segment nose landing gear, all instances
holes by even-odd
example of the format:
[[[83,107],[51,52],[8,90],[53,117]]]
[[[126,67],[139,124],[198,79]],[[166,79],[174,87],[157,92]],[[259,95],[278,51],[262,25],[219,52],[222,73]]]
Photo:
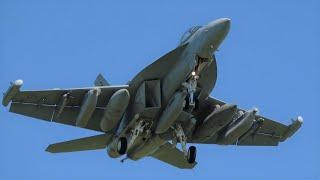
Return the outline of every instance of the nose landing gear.
[[[197,89],[197,81],[199,78],[199,77],[196,73],[196,71],[193,71],[190,78],[187,82],[185,82],[182,84],[183,86],[187,91],[188,95],[186,100],[186,104],[185,108],[190,112],[191,112],[195,109],[196,103],[196,97],[194,95]]]

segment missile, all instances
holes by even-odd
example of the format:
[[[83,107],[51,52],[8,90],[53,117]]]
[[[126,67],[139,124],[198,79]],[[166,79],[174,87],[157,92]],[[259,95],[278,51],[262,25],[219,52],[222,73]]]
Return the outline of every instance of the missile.
[[[303,118],[300,116],[298,116],[296,120],[293,120],[292,124],[288,126],[287,130],[286,131],[282,136],[280,140],[281,142],[285,141],[285,140],[293,135],[301,126],[303,122]]]
[[[231,124],[230,125],[226,130],[225,132],[220,135],[218,142],[220,144],[231,144],[235,143],[238,139],[240,137],[244,134],[252,127],[253,123],[254,123],[256,110],[252,110],[247,112],[242,116],[242,117]]]
[[[80,112],[77,117],[76,120],[76,126],[81,127],[86,127],[86,126],[94,111],[95,110],[98,98],[99,95],[101,90],[99,89],[91,89],[93,90],[89,90],[85,96],[81,106]]]
[[[204,141],[208,139],[214,135],[232,121],[233,117],[236,113],[237,107],[236,105],[229,104],[225,104],[215,110],[205,118],[204,122],[197,128],[194,135],[193,134],[193,138],[199,140]]]
[[[62,113],[68,102],[70,98],[70,93],[65,93],[67,94],[62,95],[61,102],[60,100],[60,105],[57,115],[58,118]]]
[[[182,112],[184,105],[184,101],[187,93],[185,92],[187,91],[178,91],[180,92],[176,92],[172,98],[170,100],[164,111],[162,113],[159,119],[156,129],[156,134],[160,134],[163,133],[169,129],[178,117],[181,112]]]
[[[254,122],[250,129],[240,137],[238,138],[237,143],[238,144],[243,140],[244,140],[249,136],[256,132],[257,131],[262,127],[264,123],[264,119],[262,118],[257,119],[259,120],[254,120]]]
[[[129,91],[126,89],[121,89],[117,91],[111,96],[111,97],[107,105],[102,118],[100,122],[100,128],[105,132],[112,130],[119,122],[129,103],[130,97]]]
[[[21,80],[16,80],[15,82],[11,82],[11,86],[8,89],[4,95],[2,102],[3,106],[7,106],[10,102],[16,95],[20,90],[21,86],[23,85],[23,81]]]

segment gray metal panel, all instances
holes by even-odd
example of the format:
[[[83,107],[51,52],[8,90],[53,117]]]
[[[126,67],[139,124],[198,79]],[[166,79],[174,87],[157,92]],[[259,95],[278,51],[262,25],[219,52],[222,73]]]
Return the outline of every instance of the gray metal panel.
[[[260,115],[256,115],[255,118],[257,120],[261,118],[264,119],[262,126],[258,129],[254,131],[242,140],[240,136],[241,141],[240,141],[234,144],[242,145],[246,145],[269,146],[277,146],[283,134],[288,130],[288,126],[285,125]],[[226,103],[220,100],[216,99],[212,97],[209,97],[200,105],[199,112],[196,113],[196,117],[199,118],[200,122],[205,118],[208,114],[214,110],[214,106],[217,104],[222,105],[226,104]],[[212,137],[204,142],[200,141],[196,139],[192,139],[188,142],[194,143],[209,144],[216,144],[217,142],[217,136],[212,136]],[[238,108],[238,110],[240,110],[245,111],[245,110]]]
[[[270,135],[260,134],[254,134],[256,135],[251,135],[249,136],[237,143],[237,145],[242,146],[277,146],[279,143],[279,139],[278,137],[274,137]]]
[[[16,102],[29,103],[39,104],[56,105],[60,103],[61,98],[63,94],[70,93],[71,98],[67,105],[70,106],[80,106],[84,97],[85,94],[90,90],[98,87],[87,87],[89,88],[67,89],[54,89],[44,90],[26,91],[22,91],[17,94],[12,100],[12,102]],[[122,86],[102,86],[98,88],[101,89],[101,93],[98,100],[97,106],[105,107],[109,99],[112,95],[115,92],[120,89],[126,89],[130,88],[126,85]]]
[[[264,118],[263,124],[259,129],[250,135],[240,140],[242,141],[237,142],[237,145],[247,145],[254,146],[252,145],[259,146],[277,146],[284,133],[288,130],[288,126],[266,118],[261,116],[257,116],[256,119],[260,118]]]
[[[198,86],[201,90],[200,94],[198,98],[198,99],[200,102],[206,99],[209,95],[214,87],[216,83],[217,77],[217,68],[216,59],[214,55],[212,61],[205,69],[203,69],[199,77],[198,84]]]
[[[22,91],[17,94],[12,100],[10,111],[19,114],[39,119],[75,126],[75,122],[80,110],[80,107],[85,94],[94,87],[88,87],[90,88],[68,89],[54,89],[50,90],[30,91]],[[123,86],[108,86],[98,87],[101,89],[101,93],[98,99],[97,107],[91,117],[86,127],[84,128],[99,131],[101,131],[99,123],[103,114],[103,111],[110,98],[114,92],[120,89],[128,89],[127,85]],[[70,93],[70,99],[64,108],[61,114],[58,113],[61,103],[62,96],[67,93]]]
[[[160,80],[150,80],[145,82],[145,88],[146,103],[146,107],[160,107],[161,105],[161,93]]]
[[[38,119],[64,124],[74,126],[76,125],[76,119],[81,108],[77,107],[65,107],[62,113],[58,116],[58,111],[56,107],[56,106],[43,105],[39,105],[28,103],[12,103],[10,108],[10,112],[11,112],[31,117]],[[100,109],[96,108],[89,121],[86,127],[84,127],[84,128],[93,130],[101,132],[100,125],[101,118],[103,114],[103,109]]]
[[[53,153],[72,152],[77,151],[94,150],[99,149],[103,149],[111,142],[112,138],[112,134],[103,134],[99,135],[93,136],[68,141],[57,143],[49,145],[46,149],[46,151]]]
[[[80,109],[81,108],[73,107],[66,107],[62,113],[58,116],[57,115],[57,110],[53,118],[53,122],[69,125],[74,126],[76,126],[76,119],[79,113]],[[87,125],[84,128],[102,132],[102,130],[100,128],[100,122],[103,115],[104,109],[100,109],[96,108],[93,113],[89,120]]]
[[[169,164],[176,167],[183,169],[191,169],[197,164],[196,162],[192,164],[188,163],[187,159],[185,158],[184,153],[179,150],[171,145],[170,143],[167,143],[162,146],[150,156],[153,157],[159,160]]]
[[[286,132],[288,126],[272,121],[268,120],[265,120],[264,123],[260,129],[247,136],[244,138],[239,138],[240,140],[234,144],[229,144],[232,145],[253,146],[277,146],[279,143],[282,136],[282,134]],[[209,144],[217,144],[217,136],[214,136],[204,142],[200,142],[196,140],[192,140],[192,143]]]
[[[263,126],[256,132],[259,133],[266,133],[273,134],[275,136],[280,136],[287,130],[288,126],[285,125],[278,122],[272,120],[268,118],[258,115],[257,114],[256,119],[262,118],[263,120],[264,118]]]
[[[177,47],[177,48],[171,51],[157,60],[151,64],[149,65],[140,72],[129,82],[130,90],[131,90],[130,94],[131,94],[136,91],[136,90],[140,85],[143,81],[150,80],[158,79],[159,80],[163,79],[171,69],[170,67],[173,67],[178,61],[181,54],[184,50],[187,45],[186,43],[185,45]]]
[[[180,46],[171,51],[149,65],[137,74],[132,80],[128,82],[130,88],[128,89],[130,92],[131,97],[135,97],[137,92],[139,94],[139,97],[143,97],[145,93],[145,88],[141,86],[141,85],[144,81],[153,80],[159,80],[161,81],[168,73],[171,69],[170,67],[174,67],[179,60],[179,58],[185,49],[188,44],[189,43],[187,43],[182,46]],[[123,124],[130,124],[129,120],[132,119],[135,114],[141,111],[140,107],[136,109],[135,108],[136,105],[129,107],[126,114],[127,121]],[[139,103],[143,101],[145,101],[145,99],[135,98],[131,98],[130,103]],[[138,91],[138,88],[144,88]],[[160,102],[163,103],[165,102]]]
[[[49,106],[39,105],[28,103],[11,103],[10,109],[10,113],[11,112],[27,116],[43,120],[50,121],[51,121],[55,108],[54,106]]]

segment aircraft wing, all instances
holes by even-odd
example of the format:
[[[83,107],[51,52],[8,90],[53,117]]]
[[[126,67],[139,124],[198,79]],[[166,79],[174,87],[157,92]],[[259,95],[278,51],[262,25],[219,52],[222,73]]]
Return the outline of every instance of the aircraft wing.
[[[102,134],[89,137],[82,138],[68,141],[51,144],[46,148],[46,151],[52,153],[62,153],[69,152],[84,151],[91,150],[104,149],[112,140],[113,134],[109,133],[105,134]]]
[[[301,117],[299,117],[295,120],[289,125],[285,125],[260,115],[255,115],[255,120],[256,124],[254,124],[255,128],[251,128],[245,133],[237,139],[239,140],[232,145],[245,146],[277,146],[281,142],[285,141],[285,140],[293,135],[301,126],[303,121]],[[203,113],[206,114],[214,110],[214,106],[217,104],[221,106],[227,103],[219,100],[212,97],[209,97],[206,101],[204,106],[206,107],[204,111],[209,111]],[[194,143],[213,144],[217,144],[217,136],[214,136],[203,142],[193,139],[192,142]],[[238,108],[238,111],[242,111],[246,112],[245,110]]]
[[[3,101],[3,105],[8,105],[11,101],[10,112],[11,112],[47,121],[65,124],[75,126],[77,116],[78,116],[82,102],[86,95],[88,91],[97,87],[80,88],[72,89],[54,89],[46,90],[24,91],[20,91],[20,87],[22,84],[22,80],[20,84],[16,82],[12,84],[8,90],[4,95]],[[101,91],[98,99],[96,107],[92,115],[87,124],[84,128],[93,130],[97,131],[101,131],[100,126],[100,120],[102,116],[108,101],[115,91],[121,89],[129,87],[125,85],[123,86],[102,86],[98,87]],[[64,95],[68,95],[69,99],[64,102],[63,99]]]
[[[188,163],[186,157],[185,159],[184,153],[175,147],[172,147],[172,144],[171,144],[167,142],[163,145],[150,156],[153,157],[161,161],[169,164],[176,167],[183,169],[190,169],[194,167],[197,163],[196,162],[192,164]]]

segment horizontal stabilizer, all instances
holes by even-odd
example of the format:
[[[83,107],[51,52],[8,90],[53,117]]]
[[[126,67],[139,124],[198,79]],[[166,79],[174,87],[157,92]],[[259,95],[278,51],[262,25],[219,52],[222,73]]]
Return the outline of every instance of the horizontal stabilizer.
[[[183,152],[182,152],[178,149],[177,148],[172,146],[172,144],[167,142],[167,143],[163,145],[150,156],[153,157],[161,161],[169,164],[178,168],[185,169],[191,169],[198,163],[196,162],[192,164],[188,163],[188,162]]]
[[[103,74],[99,74],[96,78],[95,82],[94,83],[95,86],[110,86],[109,82],[101,75]]]
[[[102,149],[106,148],[107,145],[111,142],[113,134],[102,134],[100,135],[99,135],[72,140],[49,145],[46,149],[47,152],[56,153],[70,152],[81,151],[91,150]]]

